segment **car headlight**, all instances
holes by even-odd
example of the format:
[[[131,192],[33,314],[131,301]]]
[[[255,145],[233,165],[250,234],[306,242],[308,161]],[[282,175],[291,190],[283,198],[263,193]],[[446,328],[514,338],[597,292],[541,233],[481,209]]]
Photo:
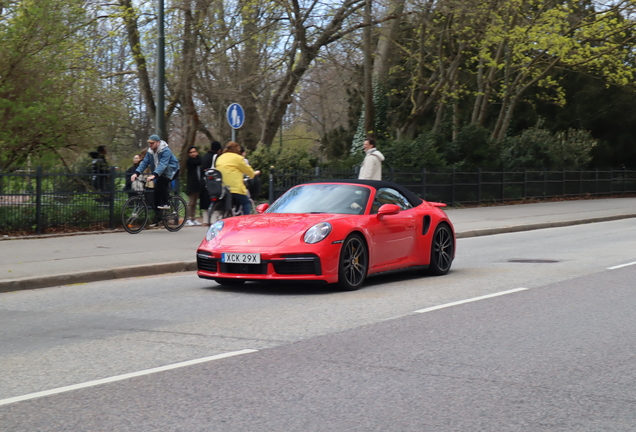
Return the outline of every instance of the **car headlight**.
[[[206,233],[205,240],[209,241],[215,238],[220,232],[223,228],[224,226],[224,222],[223,220],[219,220],[210,226]]]
[[[332,229],[332,225],[326,222],[322,222],[313,226],[305,233],[304,237],[304,241],[309,244],[313,244],[319,242],[325,238],[329,235]]]

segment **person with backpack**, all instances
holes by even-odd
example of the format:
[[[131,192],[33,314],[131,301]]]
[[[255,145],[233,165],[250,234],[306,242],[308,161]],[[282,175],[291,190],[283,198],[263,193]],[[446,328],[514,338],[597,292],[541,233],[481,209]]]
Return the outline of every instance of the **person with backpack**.
[[[213,141],[210,148],[203,157],[201,167],[202,173],[202,177],[206,170],[213,167],[216,157],[221,154],[222,146],[218,141]],[[209,225],[209,214],[208,210],[210,206],[211,202],[208,189],[207,189],[205,180],[203,180],[200,189],[200,208],[202,211],[202,215],[203,225]]]
[[[251,179],[260,174],[260,170],[255,171],[246,163],[241,151],[241,145],[235,142],[229,142],[225,147],[222,153],[216,160],[216,167],[222,174],[223,178],[223,182],[229,189],[231,193],[233,205],[240,205],[245,216],[251,213],[251,206],[246,186],[244,180],[244,175],[246,175]]]
[[[178,176],[179,168],[179,161],[171,151],[166,142],[162,140],[158,135],[153,134],[149,137],[148,142],[149,147],[148,152],[131,177],[133,183],[142,172],[149,166],[153,173],[145,179],[149,181],[155,180],[154,199],[154,204],[156,208],[160,210],[169,209],[168,201],[169,197],[168,192],[168,188],[171,181]]]

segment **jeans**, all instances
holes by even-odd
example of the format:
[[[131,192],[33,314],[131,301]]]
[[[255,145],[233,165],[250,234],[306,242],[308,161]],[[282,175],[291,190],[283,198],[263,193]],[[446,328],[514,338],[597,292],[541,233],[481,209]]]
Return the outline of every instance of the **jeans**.
[[[249,198],[245,195],[238,194],[234,193],[232,193],[232,199],[233,205],[240,205],[243,211],[243,215],[247,215],[251,214],[251,204]]]
[[[155,180],[154,197],[154,201],[155,207],[162,205],[167,205],[169,197],[168,190],[169,185],[171,180],[164,176],[160,176]]]

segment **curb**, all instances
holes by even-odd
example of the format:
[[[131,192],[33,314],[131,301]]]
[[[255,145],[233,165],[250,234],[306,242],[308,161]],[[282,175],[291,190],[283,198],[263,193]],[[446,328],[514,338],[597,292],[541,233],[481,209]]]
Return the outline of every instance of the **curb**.
[[[592,223],[612,221],[632,218],[636,218],[636,214],[625,214],[623,215],[618,215],[578,219],[569,220],[554,222],[550,222],[531,224],[518,225],[493,228],[471,230],[459,232],[456,233],[456,238],[466,238],[491,235],[506,233],[521,232],[541,229],[561,227],[578,225]]]
[[[93,282],[125,278],[138,277],[162,274],[184,272],[197,270],[196,261],[170,262],[111,268],[110,269],[63,274],[0,280],[0,293],[49,287]]]
[[[111,268],[110,269],[33,277],[0,280],[0,293],[49,287],[93,282],[125,278],[138,277],[192,271],[197,271],[196,261],[192,261],[170,262]],[[632,218],[636,218],[636,214],[617,215],[552,222],[508,226],[496,228],[469,230],[456,233],[456,238],[467,238],[550,228],[570,226],[591,223],[611,221]]]

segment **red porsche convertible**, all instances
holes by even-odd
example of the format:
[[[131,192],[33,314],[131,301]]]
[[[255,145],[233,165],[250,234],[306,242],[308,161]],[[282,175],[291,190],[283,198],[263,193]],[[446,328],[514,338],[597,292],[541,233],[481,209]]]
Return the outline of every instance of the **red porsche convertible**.
[[[257,208],[259,214],[242,216],[221,220],[211,225],[197,251],[198,277],[212,279],[223,285],[234,285],[249,281],[301,280],[334,283],[342,290],[354,290],[359,288],[368,276],[391,271],[410,269],[422,269],[433,275],[443,275],[449,272],[455,253],[455,237],[453,227],[445,212],[439,208],[445,204],[424,201],[398,184],[382,181],[360,180],[338,180],[307,183],[293,187],[271,205],[263,204]]]

